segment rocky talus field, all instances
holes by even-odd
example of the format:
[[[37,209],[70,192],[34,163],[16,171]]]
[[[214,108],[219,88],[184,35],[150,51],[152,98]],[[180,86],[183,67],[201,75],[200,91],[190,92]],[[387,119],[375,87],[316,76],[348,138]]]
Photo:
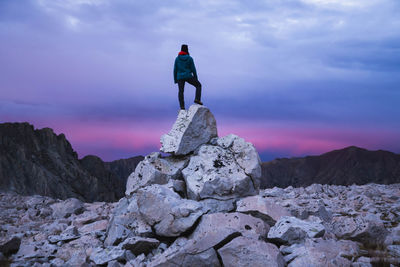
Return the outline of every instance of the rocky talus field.
[[[85,203],[75,197],[63,200],[42,196],[22,196],[14,193],[0,193],[0,266],[218,266],[400,266],[400,184],[383,185],[379,184],[352,185],[346,186],[313,184],[306,187],[294,187],[260,189],[261,163],[257,152],[252,144],[233,134],[218,138],[216,122],[211,112],[204,106],[192,105],[189,110],[180,112],[176,121],[169,133],[161,137],[161,152],[154,152],[144,158],[128,178],[125,195],[117,202],[101,202]]]

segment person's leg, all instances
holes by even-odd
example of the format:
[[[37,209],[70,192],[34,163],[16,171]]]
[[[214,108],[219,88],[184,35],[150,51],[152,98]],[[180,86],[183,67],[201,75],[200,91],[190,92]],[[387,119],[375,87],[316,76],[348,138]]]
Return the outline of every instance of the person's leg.
[[[202,87],[200,82],[196,79],[193,77],[189,79],[188,78],[187,82],[192,85],[196,87],[195,102],[198,101],[196,102],[201,102],[201,87]]]
[[[184,88],[185,82],[184,80],[180,80],[178,81],[178,85],[179,91],[178,96],[180,107],[181,109],[185,109],[184,98]]]

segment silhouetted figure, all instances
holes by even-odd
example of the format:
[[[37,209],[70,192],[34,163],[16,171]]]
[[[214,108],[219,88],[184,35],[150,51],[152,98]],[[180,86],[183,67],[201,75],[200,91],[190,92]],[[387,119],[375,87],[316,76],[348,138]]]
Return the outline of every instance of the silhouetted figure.
[[[174,83],[178,83],[179,93],[178,95],[180,107],[181,109],[185,109],[184,98],[184,89],[185,81],[192,85],[196,87],[196,93],[194,102],[201,105],[203,104],[201,101],[201,84],[198,80],[197,74],[193,59],[189,54],[188,49],[188,45],[182,43],[181,50],[175,60],[174,69]]]

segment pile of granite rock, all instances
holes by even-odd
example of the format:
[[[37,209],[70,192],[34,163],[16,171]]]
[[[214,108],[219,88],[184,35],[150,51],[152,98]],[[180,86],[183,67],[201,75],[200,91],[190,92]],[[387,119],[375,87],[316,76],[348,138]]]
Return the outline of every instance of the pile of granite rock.
[[[169,133],[161,137],[161,152],[153,153],[145,157],[128,179],[125,197],[117,203],[83,203],[76,199],[62,201],[40,196],[26,197],[9,194],[0,194],[0,252],[1,262],[15,266],[248,266],[372,266],[379,264],[398,266],[400,262],[400,184],[387,185],[339,186],[314,184],[305,188],[276,188],[259,190],[261,172],[259,156],[253,145],[234,134],[218,138],[215,118],[205,106],[194,105],[188,110],[182,110]]]

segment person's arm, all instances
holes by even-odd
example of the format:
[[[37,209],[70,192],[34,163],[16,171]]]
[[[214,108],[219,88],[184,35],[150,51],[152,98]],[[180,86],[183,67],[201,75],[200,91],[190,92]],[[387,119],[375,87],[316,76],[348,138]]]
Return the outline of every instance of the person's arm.
[[[191,59],[191,70],[193,74],[195,79],[197,80],[198,78],[196,70],[194,63],[194,61],[192,57]]]
[[[177,64],[175,59],[173,74],[174,76],[174,83],[177,83]]]

